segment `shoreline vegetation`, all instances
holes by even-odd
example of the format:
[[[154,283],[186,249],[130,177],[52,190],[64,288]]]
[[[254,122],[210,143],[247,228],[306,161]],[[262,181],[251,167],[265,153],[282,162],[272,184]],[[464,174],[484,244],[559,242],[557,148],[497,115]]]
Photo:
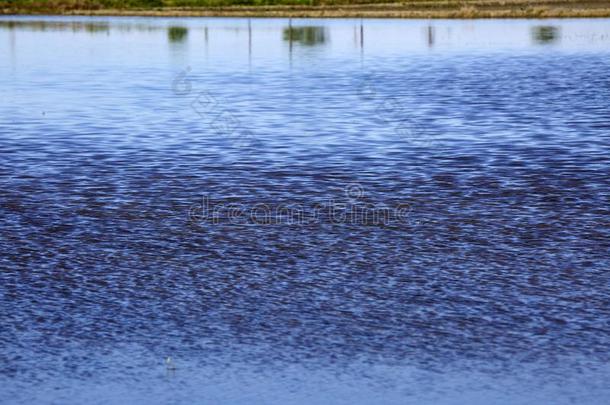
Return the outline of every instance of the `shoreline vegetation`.
[[[406,0],[400,1],[384,0],[230,0],[0,0],[0,15],[77,15],[100,16],[158,16],[181,17],[204,16],[233,17],[276,17],[353,18],[481,18],[560,18],[581,17],[585,18],[610,17],[610,0],[604,0],[461,0]]]

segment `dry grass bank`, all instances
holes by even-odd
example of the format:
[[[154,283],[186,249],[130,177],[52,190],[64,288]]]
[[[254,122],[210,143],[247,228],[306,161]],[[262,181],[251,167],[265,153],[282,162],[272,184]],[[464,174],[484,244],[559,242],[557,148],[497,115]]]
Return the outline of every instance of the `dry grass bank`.
[[[556,18],[579,17],[610,17],[610,0],[538,0],[534,1],[516,0],[412,0],[396,2],[375,2],[375,0],[270,0],[265,2],[261,0],[136,0],[129,2],[114,0],[51,0],[45,1],[17,0],[9,0],[2,3],[1,14],[49,14],[72,15],[123,15],[146,16],[216,16],[239,17],[319,17],[416,18]]]

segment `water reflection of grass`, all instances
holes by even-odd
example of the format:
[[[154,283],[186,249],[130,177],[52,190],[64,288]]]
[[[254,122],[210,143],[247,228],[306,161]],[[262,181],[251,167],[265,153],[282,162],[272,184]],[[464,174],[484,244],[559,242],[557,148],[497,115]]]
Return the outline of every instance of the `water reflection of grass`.
[[[548,44],[556,42],[559,38],[559,31],[557,27],[551,26],[537,26],[532,28],[532,36],[535,42],[539,44]]]
[[[570,0],[411,0],[262,0],[43,0],[39,1],[23,0],[5,0],[0,3],[0,14],[65,14],[179,16],[260,16],[283,17],[386,17],[419,18],[534,18],[557,17],[610,17],[610,5],[607,0],[589,0],[585,2]]]
[[[185,40],[188,33],[188,29],[184,27],[174,26],[168,28],[168,37],[170,42],[182,42]]]
[[[15,29],[26,29],[32,31],[67,31],[80,32],[82,31],[92,33],[109,32],[110,28],[109,24],[105,22],[93,22],[71,21],[47,21],[43,20],[35,21],[23,21],[16,20],[12,21],[0,21],[0,28]]]
[[[327,38],[325,27],[309,26],[303,27],[288,27],[284,28],[283,33],[283,40],[288,41],[297,42],[303,45],[311,46],[325,43]]]

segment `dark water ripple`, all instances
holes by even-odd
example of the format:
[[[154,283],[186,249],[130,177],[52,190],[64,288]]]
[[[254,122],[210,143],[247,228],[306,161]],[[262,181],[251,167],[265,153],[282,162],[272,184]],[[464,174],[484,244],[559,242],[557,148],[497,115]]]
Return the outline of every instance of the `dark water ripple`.
[[[411,59],[387,57],[368,69],[324,59],[319,67],[263,68],[253,73],[196,70],[189,76],[194,90],[182,96],[171,93],[171,75],[160,67],[130,71],[127,78],[111,75],[91,78],[90,87],[70,81],[46,88],[28,86],[29,74],[9,87],[14,105],[3,105],[0,145],[0,269],[0,375],[11,384],[46,381],[59,375],[87,381],[110,365],[102,357],[124,344],[146,351],[118,361],[129,365],[120,377],[143,385],[140,360],[150,354],[161,359],[169,353],[206,364],[243,362],[251,364],[363,364],[350,372],[363,375],[372,364],[405,364],[432,371],[480,369],[481,364],[507,372],[515,363],[543,368],[539,374],[560,380],[580,369],[591,370],[610,361],[610,179],[610,65],[607,53],[537,53],[415,56]],[[390,206],[406,203],[412,208],[407,221],[384,224],[334,223],[249,225],[198,222],[188,218],[189,209],[205,195],[217,204],[301,204],[310,208],[329,199],[347,203],[345,187],[361,186],[359,202]],[[224,101],[227,109],[253,134],[253,141],[241,147],[231,137],[220,136],[189,106],[199,86]],[[18,97],[18,85],[42,96],[39,100]],[[399,133],[394,129],[407,122],[412,133]],[[94,60],[83,75],[104,66]],[[36,109],[40,99],[49,111],[44,116]],[[57,91],[63,92],[62,104],[53,106]],[[579,400],[595,404],[599,397]]]

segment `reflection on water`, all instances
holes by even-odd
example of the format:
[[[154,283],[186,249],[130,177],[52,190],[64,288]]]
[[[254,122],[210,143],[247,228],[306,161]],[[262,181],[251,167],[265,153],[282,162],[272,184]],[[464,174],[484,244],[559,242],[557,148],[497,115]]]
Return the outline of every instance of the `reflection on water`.
[[[435,28],[431,26],[428,26],[426,31],[426,35],[427,41],[429,47],[433,47],[434,45],[435,32]]]
[[[603,404],[610,396],[609,371],[610,199],[610,25],[607,20],[558,20],[551,23],[562,39],[543,49],[533,39],[541,22],[526,20],[444,21],[346,20],[225,19],[5,17],[0,21],[0,403],[353,404]],[[322,216],[319,222],[252,223],[196,220],[191,209],[203,207],[203,201],[241,213],[290,206]],[[405,222],[351,221],[361,207],[408,207]],[[110,35],[91,35],[83,26],[107,23]],[[288,54],[286,40],[303,48]],[[326,208],[331,200],[338,209],[331,214]]]
[[[82,31],[91,33],[108,32],[111,26],[106,22],[63,21],[31,20],[11,20],[9,21],[0,21],[0,28],[12,30],[16,29],[20,30],[43,31],[65,31],[80,32]]]
[[[554,26],[537,26],[532,28],[532,37],[535,42],[539,44],[551,44],[557,42],[560,36],[560,33],[558,28]]]
[[[168,38],[170,42],[178,43],[183,42],[186,40],[188,33],[188,29],[184,27],[176,26],[172,26],[168,28]]]
[[[307,46],[321,45],[327,42],[328,38],[328,32],[325,27],[317,26],[306,26],[294,27],[290,26],[283,29],[283,41],[295,42]]]

